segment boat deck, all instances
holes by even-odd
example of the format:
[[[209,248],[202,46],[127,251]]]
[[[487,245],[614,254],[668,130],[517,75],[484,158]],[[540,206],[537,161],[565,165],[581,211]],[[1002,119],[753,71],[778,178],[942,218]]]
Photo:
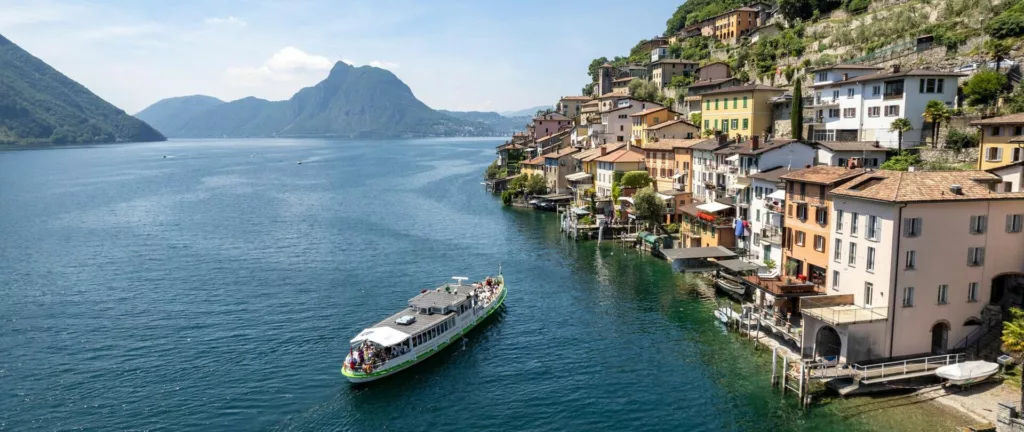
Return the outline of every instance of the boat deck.
[[[416,309],[407,307],[368,328],[388,327],[410,335],[415,335],[451,317],[456,316],[455,312],[423,314]],[[410,301],[422,307],[443,306],[456,303],[464,298],[468,297],[473,289],[472,285],[466,285],[458,286],[454,284],[441,285],[441,289],[447,286],[460,289],[458,294],[443,291],[439,292],[432,290],[419,294]],[[399,325],[395,321],[405,315],[415,316],[416,321],[409,325]]]

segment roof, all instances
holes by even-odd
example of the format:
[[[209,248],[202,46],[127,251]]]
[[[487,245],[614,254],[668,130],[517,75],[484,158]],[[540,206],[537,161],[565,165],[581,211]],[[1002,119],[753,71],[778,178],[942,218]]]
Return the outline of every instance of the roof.
[[[362,341],[367,340],[378,344],[382,346],[391,346],[405,341],[410,335],[390,327],[377,327],[365,329],[349,342],[353,344]]]
[[[747,176],[751,178],[763,180],[774,183],[781,183],[781,176],[800,170],[796,169],[786,168],[779,166]]]
[[[624,82],[631,81],[637,77],[628,76],[626,77],[620,78],[612,80],[612,82]]]
[[[715,138],[710,138],[694,144],[688,147],[693,150],[702,150],[713,151],[717,150],[726,146],[726,144],[719,143]]]
[[[873,74],[864,75],[850,78],[845,80],[822,84],[816,84],[815,87],[820,87],[872,81],[911,76],[937,76],[960,77],[966,76],[966,74],[952,72],[940,71],[925,69],[916,69],[904,70],[894,73],[889,69]]]
[[[884,68],[880,67],[856,64],[837,64],[835,65],[827,66],[814,69],[811,70],[807,73],[814,73],[820,71],[825,71],[835,69],[867,70],[880,70]]]
[[[736,257],[735,253],[721,246],[713,247],[695,247],[685,248],[663,249],[660,252],[669,260],[691,259],[710,258],[725,258]]]
[[[886,151],[888,150],[878,146],[877,142],[873,141],[825,141],[821,142],[815,142],[815,145],[826,148],[833,151]]]
[[[604,94],[599,97],[600,99],[616,97],[624,97],[629,96],[627,89],[616,89]]]
[[[694,216],[697,216],[701,211],[697,208],[698,204],[696,203],[689,203],[679,207],[679,210],[684,213]]]
[[[681,59],[660,59],[649,64],[654,65],[661,63],[687,64],[698,64],[700,62]]]
[[[712,139],[703,138],[683,139],[676,139],[664,138],[657,141],[658,146],[665,146],[672,149],[682,148],[686,149],[691,148],[698,144],[708,141],[717,142]]]
[[[567,147],[557,152],[544,155],[545,158],[549,158],[556,159],[576,153],[580,150],[573,147]]]
[[[987,172],[994,173],[1001,170],[1018,166],[1024,166],[1024,160],[1020,160],[1022,161],[1019,161],[1000,166],[992,168],[986,169],[985,171]]]
[[[644,156],[642,152],[632,147],[628,149],[622,149],[609,153],[604,156],[595,159],[600,162],[611,162],[615,163],[624,162],[643,162]]]
[[[918,171],[908,172],[883,170],[868,172],[834,189],[831,194],[840,196],[890,202],[920,202],[1024,199],[1024,192],[1016,192],[998,193],[990,189],[989,185],[999,182],[1000,177],[984,171]],[[952,185],[958,185],[962,188],[960,193],[951,192]]]
[[[977,120],[970,123],[972,125],[990,125],[1013,124],[1017,124],[1024,123],[1024,113],[1013,114],[985,119]]]
[[[734,77],[728,77],[730,78],[712,79],[713,80],[696,81],[689,85],[688,88],[711,86],[734,80],[738,81],[738,79]]]
[[[726,260],[718,261],[715,263],[729,270],[737,272],[757,270],[760,266],[756,264],[743,260],[739,259],[734,259],[730,260]]]
[[[754,150],[752,147],[752,140],[748,140],[741,143],[732,144],[715,151],[716,154],[725,155],[735,154],[748,155],[757,155],[780,148],[798,141],[790,139],[777,139],[760,144],[758,149]]]
[[[640,117],[657,112],[662,110],[666,110],[668,108],[662,107],[653,107],[638,112],[630,115],[630,117]]]
[[[601,152],[602,147],[606,149],[606,154],[614,152],[620,149],[625,146],[625,143],[614,143],[600,146],[594,149],[588,150],[577,155],[582,161],[587,162],[593,161],[601,157],[602,157]],[[586,154],[586,156],[579,157],[584,154]]]
[[[568,117],[557,112],[550,112],[552,113],[547,113],[541,116],[536,116],[532,119],[534,120],[570,120]]]
[[[700,210],[711,213],[713,213],[727,209],[732,207],[729,205],[717,202],[708,202],[710,203],[701,204],[696,207]]]
[[[593,177],[589,173],[585,172],[576,172],[578,173],[569,174],[565,176],[566,180],[571,181],[578,181]]]
[[[564,96],[559,99],[561,100],[577,100],[588,101],[592,100],[592,97],[588,96]]]
[[[595,99],[591,99],[591,100],[583,104],[583,106],[598,105],[599,105],[599,101]]]
[[[522,149],[527,148],[517,143],[506,143],[497,147],[498,150],[511,150]]]
[[[667,121],[651,126],[649,126],[645,129],[654,130],[658,130],[674,124],[682,123],[688,125],[696,127],[690,123],[682,119],[676,119]]]
[[[822,165],[795,171],[780,177],[783,180],[787,180],[818,184],[831,185],[843,180],[856,177],[866,172],[862,169],[850,169],[846,167],[836,166],[826,166]]]
[[[757,84],[749,84],[747,85],[727,87],[702,93],[702,96],[706,95],[727,93],[742,92],[773,91],[778,92],[783,92],[786,90],[772,86]]]
[[[523,165],[540,165],[544,164],[544,162],[545,156],[541,155],[542,156],[539,156],[523,162],[520,163]]]

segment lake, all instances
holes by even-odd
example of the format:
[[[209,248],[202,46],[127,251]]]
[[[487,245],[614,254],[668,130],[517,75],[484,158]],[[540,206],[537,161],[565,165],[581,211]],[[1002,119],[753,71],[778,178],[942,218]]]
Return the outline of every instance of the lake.
[[[0,416],[0,430],[420,430],[443,431],[488,430],[880,430],[926,425],[943,430],[964,420],[931,404],[908,401],[894,412],[891,399],[861,399],[802,410],[769,388],[770,356],[723,329],[711,315],[714,303],[699,291],[683,287],[667,263],[609,243],[573,242],[560,235],[555,214],[504,207],[479,184],[499,139],[436,139],[399,141],[253,140],[191,141],[0,152]],[[409,297],[461,275],[476,279],[496,274],[500,265],[510,290],[504,310],[449,349],[397,376],[359,387],[351,387],[338,371],[353,335],[402,308]]]

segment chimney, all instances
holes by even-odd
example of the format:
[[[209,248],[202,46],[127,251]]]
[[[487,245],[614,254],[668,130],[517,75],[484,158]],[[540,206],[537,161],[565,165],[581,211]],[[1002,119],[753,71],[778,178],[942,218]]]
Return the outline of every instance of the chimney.
[[[860,158],[857,158],[853,157],[855,158],[850,158],[847,163],[847,168],[850,169],[854,169],[859,168],[860,164]]]
[[[600,152],[601,156],[603,156],[607,154],[607,147],[604,145],[603,144],[600,148]]]
[[[844,81],[848,80],[849,76],[849,74],[847,73],[843,73],[842,76],[842,81]]]
[[[805,169],[807,169],[811,168],[811,165],[807,164],[806,166],[805,164]]]
[[[893,64],[891,67],[892,73],[895,74],[899,73],[900,71],[900,65],[898,64]]]
[[[914,172],[916,171],[916,167],[914,166],[908,166],[907,172]]]
[[[760,145],[760,137],[755,135],[755,136],[750,137],[751,143],[751,149],[755,151],[759,149]]]
[[[953,194],[957,195],[961,195],[962,193],[962,186],[958,184],[954,184],[950,186],[950,190]]]
[[[874,141],[873,145],[875,148],[879,148],[880,146],[880,142],[876,140],[877,141]]]

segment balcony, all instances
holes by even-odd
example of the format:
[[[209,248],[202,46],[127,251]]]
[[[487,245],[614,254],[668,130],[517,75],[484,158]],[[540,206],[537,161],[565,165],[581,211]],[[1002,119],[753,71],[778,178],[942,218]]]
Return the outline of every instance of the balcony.
[[[869,306],[859,306],[854,304],[852,293],[842,295],[832,295],[801,299],[800,308],[805,317],[812,317],[831,325],[844,325],[882,321],[887,320],[888,307],[884,306],[873,307]]]
[[[808,125],[815,124],[824,124],[824,117],[822,116],[812,116],[808,117],[804,117],[803,123]]]
[[[903,99],[903,93],[901,90],[900,92],[884,93],[883,96],[883,100],[892,100]]]
[[[764,208],[769,211],[779,213],[784,213],[784,205],[779,201],[770,201],[766,200],[764,203]]]
[[[773,244],[781,247],[782,243],[782,231],[778,229],[770,229],[766,228],[761,230],[761,238],[762,244]]]
[[[836,106],[840,103],[838,98],[818,98],[820,99],[815,99],[814,103],[811,107],[817,107]]]

